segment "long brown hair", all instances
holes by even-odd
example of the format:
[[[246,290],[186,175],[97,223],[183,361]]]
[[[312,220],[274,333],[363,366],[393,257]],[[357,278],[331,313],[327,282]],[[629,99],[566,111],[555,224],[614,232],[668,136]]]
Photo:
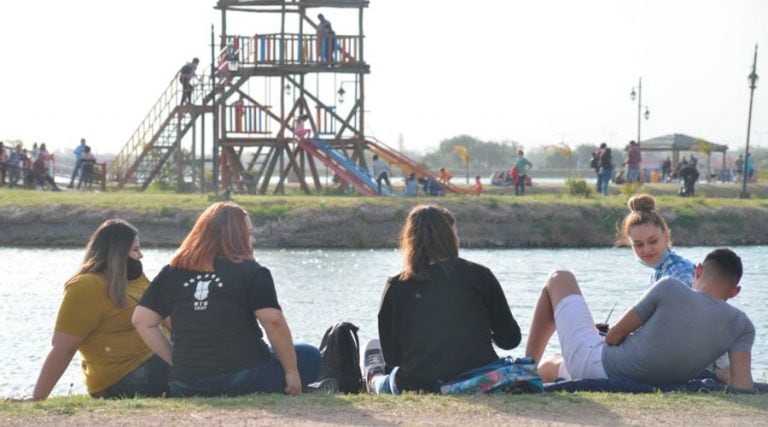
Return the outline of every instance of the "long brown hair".
[[[435,205],[422,204],[411,209],[403,227],[400,240],[400,248],[403,258],[403,269],[399,276],[400,280],[429,280],[427,272],[430,263],[441,260],[458,257],[459,240],[456,231],[456,221],[451,212],[442,207]]]
[[[629,200],[627,204],[630,211],[625,217],[621,223],[618,230],[618,238],[616,242],[617,245],[631,245],[629,234],[630,229],[635,226],[647,224],[655,225],[661,229],[667,241],[668,248],[672,246],[671,232],[669,227],[664,218],[659,215],[655,209],[655,200],[651,195],[644,193],[640,193],[632,196]]]
[[[216,202],[203,212],[170,261],[171,266],[184,269],[198,271],[213,271],[214,259],[218,256],[224,257],[235,263],[254,259],[250,243],[251,235],[247,225],[248,215],[246,211],[236,203],[228,202]]]
[[[126,300],[127,276],[127,259],[135,239],[138,235],[138,230],[132,225],[122,219],[110,219],[101,224],[93,234],[86,247],[84,258],[76,275],[89,273],[102,274],[106,279],[108,296],[113,303],[120,308],[125,307]]]

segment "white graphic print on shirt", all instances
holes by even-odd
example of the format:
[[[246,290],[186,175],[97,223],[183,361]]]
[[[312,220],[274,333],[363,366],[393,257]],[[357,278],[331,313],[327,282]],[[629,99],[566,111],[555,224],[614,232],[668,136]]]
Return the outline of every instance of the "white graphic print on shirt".
[[[194,310],[207,310],[209,290],[211,282],[215,282],[217,286],[221,288],[223,285],[220,278],[213,274],[207,274],[203,275],[198,275],[195,277],[189,279],[184,285],[185,288],[197,281],[194,295],[195,299],[194,306]]]

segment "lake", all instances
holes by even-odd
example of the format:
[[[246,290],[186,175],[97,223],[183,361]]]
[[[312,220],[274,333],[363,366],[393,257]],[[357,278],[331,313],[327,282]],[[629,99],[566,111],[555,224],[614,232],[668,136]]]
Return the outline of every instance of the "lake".
[[[386,277],[397,272],[401,264],[400,253],[394,249],[360,250],[268,250],[256,249],[256,259],[271,270],[276,284],[279,299],[296,341],[318,345],[325,329],[337,321],[351,321],[360,327],[359,335],[363,344],[376,336],[376,316],[379,301]],[[43,361],[48,352],[63,285],[78,265],[83,255],[82,249],[0,248],[3,276],[0,292],[0,346],[3,350],[5,362],[0,367],[0,396],[30,395]],[[568,269],[574,272],[592,309],[596,321],[604,321],[613,304],[618,303],[610,321],[615,322],[646,290],[650,270],[637,263],[628,248],[606,248],[602,249],[462,249],[461,257],[489,266],[503,286],[511,309],[523,332],[523,343],[517,348],[500,354],[522,355],[534,304],[544,279],[553,269]],[[765,284],[768,273],[768,246],[735,248],[746,266],[742,293],[730,302],[748,314],[757,330],[753,354],[753,374],[757,381],[768,381],[768,288]],[[77,355],[54,390],[53,395],[84,393]],[[173,249],[144,249],[144,268],[150,280],[170,258]],[[699,262],[711,248],[707,247],[677,248],[679,254]],[[554,337],[550,344],[551,352],[559,348]]]

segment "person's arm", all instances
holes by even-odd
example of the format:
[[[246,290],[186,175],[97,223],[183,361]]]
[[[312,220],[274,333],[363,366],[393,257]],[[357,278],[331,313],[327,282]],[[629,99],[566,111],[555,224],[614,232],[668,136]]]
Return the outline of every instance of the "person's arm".
[[[55,332],[53,336],[52,343],[53,348],[50,351],[44,363],[37,380],[31,400],[42,400],[47,398],[58,381],[68,366],[77,350],[84,341],[84,338],[60,332]]]
[[[500,348],[508,350],[516,347],[521,342],[521,332],[519,326],[513,316],[501,285],[493,274],[488,268],[481,271],[481,276],[487,291],[485,297],[490,316],[491,340]]]
[[[172,365],[172,346],[168,339],[159,326],[163,323],[163,319],[159,314],[152,310],[139,305],[135,309],[132,318],[132,323],[135,329],[150,350],[164,360],[168,365]]]
[[[641,319],[635,311],[634,307],[626,312],[614,326],[609,329],[605,337],[605,342],[607,345],[614,346],[619,344],[632,332],[639,328],[643,323]]]
[[[275,351],[277,358],[284,370],[286,386],[284,392],[290,395],[298,395],[302,393],[301,379],[298,371],[296,354],[290,330],[282,312],[275,308],[262,308],[254,311],[255,315],[261,325],[263,326],[270,343]]]
[[[397,339],[398,332],[395,326],[395,312],[392,279],[389,279],[386,284],[383,293],[377,317],[378,323],[378,335],[385,363],[388,368],[393,368],[400,365],[401,359],[400,348]]]
[[[729,388],[735,389],[739,391],[748,391],[753,389],[753,381],[751,373],[751,356],[750,352],[742,351],[730,351],[729,354],[730,367],[728,371],[728,375],[723,375],[722,372],[718,373],[718,379],[727,384]]]

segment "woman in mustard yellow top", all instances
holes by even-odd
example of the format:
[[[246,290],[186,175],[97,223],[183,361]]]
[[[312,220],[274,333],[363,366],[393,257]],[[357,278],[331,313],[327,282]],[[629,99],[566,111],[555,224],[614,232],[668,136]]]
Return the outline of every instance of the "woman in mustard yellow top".
[[[80,352],[85,383],[90,396],[108,398],[130,397],[136,395],[159,396],[166,392],[169,366],[150,351],[132,326],[131,317],[137,302],[148,287],[149,281],[142,272],[140,244],[137,229],[123,220],[113,219],[104,222],[92,235],[86,247],[84,259],[78,271],[65,285],[64,296],[58,313],[51,349],[43,365],[33,392],[32,400],[41,400],[47,397],[71,361],[76,351]]]

